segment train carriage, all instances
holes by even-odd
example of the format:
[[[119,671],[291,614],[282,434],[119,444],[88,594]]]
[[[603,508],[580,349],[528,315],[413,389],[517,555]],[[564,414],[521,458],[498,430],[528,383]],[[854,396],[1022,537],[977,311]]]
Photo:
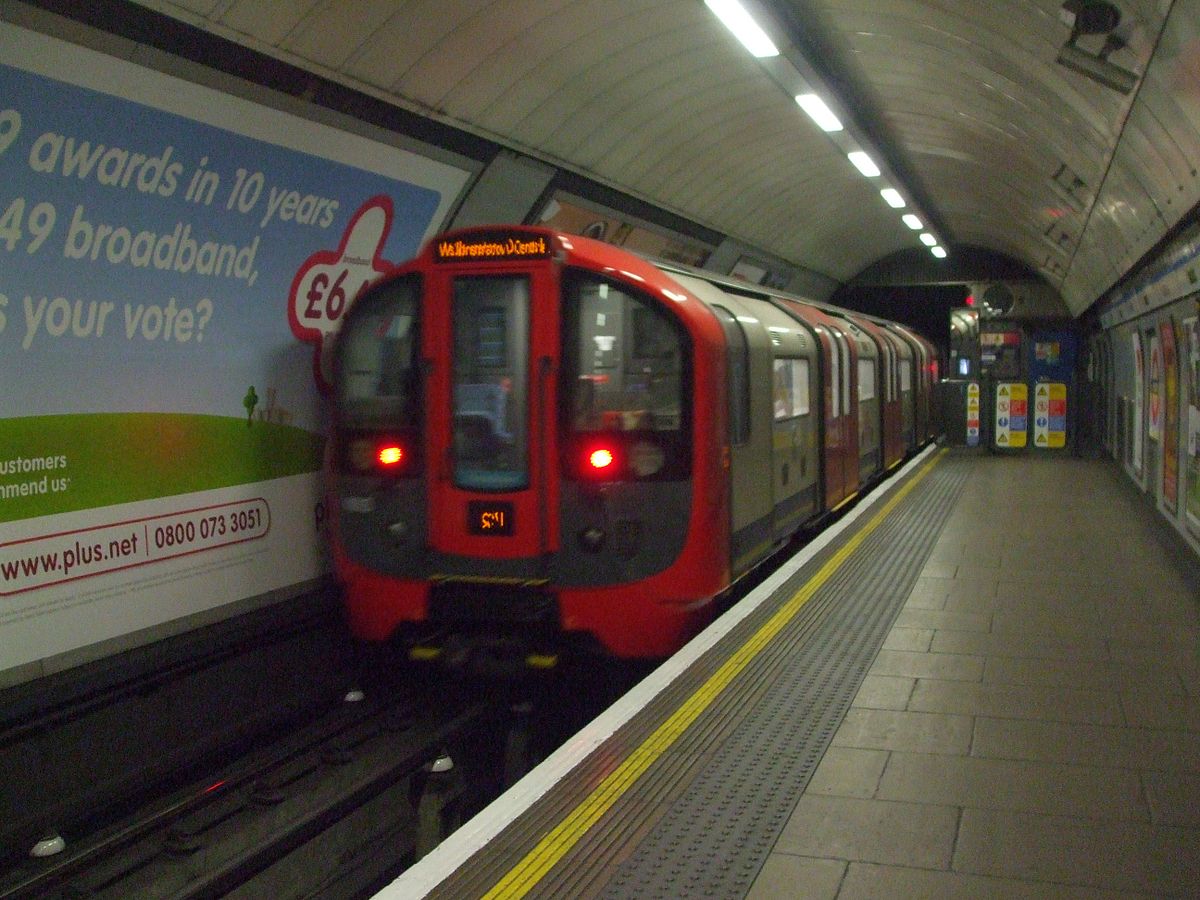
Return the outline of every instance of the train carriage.
[[[699,271],[669,270],[606,244],[539,228],[519,227],[466,230],[433,239],[418,257],[367,288],[346,314],[334,348],[334,428],[330,468],[333,556],[356,635],[378,641],[399,633],[410,643],[450,634],[481,647],[517,635],[531,647],[573,636],[621,657],[661,657],[671,653],[710,620],[716,596],[806,524],[851,498],[860,487],[858,372],[865,328],[798,300],[736,290]]]

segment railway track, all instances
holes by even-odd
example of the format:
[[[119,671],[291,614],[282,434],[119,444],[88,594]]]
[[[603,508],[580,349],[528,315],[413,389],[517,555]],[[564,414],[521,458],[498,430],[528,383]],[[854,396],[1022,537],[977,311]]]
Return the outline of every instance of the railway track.
[[[283,898],[293,896],[352,897],[399,870],[436,844],[483,795],[497,756],[490,736],[507,725],[495,719],[495,708],[465,688],[397,692],[380,691],[321,716],[86,837],[72,841],[65,852],[43,860],[32,859],[0,880],[0,897],[194,898],[231,896]]]

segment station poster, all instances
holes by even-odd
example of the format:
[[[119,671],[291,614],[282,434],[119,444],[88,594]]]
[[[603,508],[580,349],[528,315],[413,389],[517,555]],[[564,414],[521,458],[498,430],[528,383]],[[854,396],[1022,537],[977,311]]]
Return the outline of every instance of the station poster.
[[[1179,438],[1179,398],[1176,344],[1173,320],[1168,319],[1159,324],[1163,360],[1163,452],[1162,501],[1165,508],[1172,514],[1177,513],[1178,503]]]
[[[1200,318],[1194,316],[1182,321],[1183,346],[1181,354],[1185,363],[1185,382],[1187,413],[1185,426],[1187,430],[1186,449],[1186,458],[1184,463],[1186,520],[1189,528],[1195,535],[1200,535]]]
[[[1140,481],[1143,469],[1142,452],[1145,382],[1144,359],[1140,332],[1135,330],[1131,332],[1132,352],[1134,365],[1133,420],[1130,424],[1132,439],[1130,445],[1130,462],[1133,470]]]
[[[50,657],[313,580],[326,570],[320,534],[320,476],[326,412],[318,384],[323,343],[362,285],[414,252],[442,222],[470,175],[464,169],[0,22],[0,384],[0,633],[0,671]]]

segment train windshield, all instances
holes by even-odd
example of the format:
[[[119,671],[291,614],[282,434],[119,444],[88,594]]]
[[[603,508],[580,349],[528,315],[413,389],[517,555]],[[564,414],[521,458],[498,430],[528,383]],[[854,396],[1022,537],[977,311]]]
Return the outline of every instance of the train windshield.
[[[406,427],[417,424],[420,409],[419,340],[417,309],[420,281],[415,275],[393,281],[356,303],[345,321],[339,344],[337,391],[343,418],[350,424],[360,426]]]
[[[453,452],[455,485],[464,489],[505,491],[525,488],[529,484],[527,436],[530,283],[527,276],[457,277],[453,290],[453,407],[454,419]]]
[[[576,272],[569,278],[563,312],[563,412],[567,434],[624,433],[637,461],[630,466],[637,477],[670,477],[682,475],[688,464],[686,402],[689,365],[688,339],[682,325],[648,297],[597,276]]]

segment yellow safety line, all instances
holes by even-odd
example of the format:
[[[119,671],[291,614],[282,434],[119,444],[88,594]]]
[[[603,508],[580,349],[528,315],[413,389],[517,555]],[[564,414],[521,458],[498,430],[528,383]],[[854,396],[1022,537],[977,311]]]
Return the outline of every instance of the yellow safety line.
[[[490,898],[522,898],[584,835],[715,700],[732,681],[785,626],[895,508],[932,469],[948,451],[944,448],[886,503],[867,524],[824,564],[818,572],[794,595],[687,700],[610,774],[564,819],[554,828],[484,896]]]

